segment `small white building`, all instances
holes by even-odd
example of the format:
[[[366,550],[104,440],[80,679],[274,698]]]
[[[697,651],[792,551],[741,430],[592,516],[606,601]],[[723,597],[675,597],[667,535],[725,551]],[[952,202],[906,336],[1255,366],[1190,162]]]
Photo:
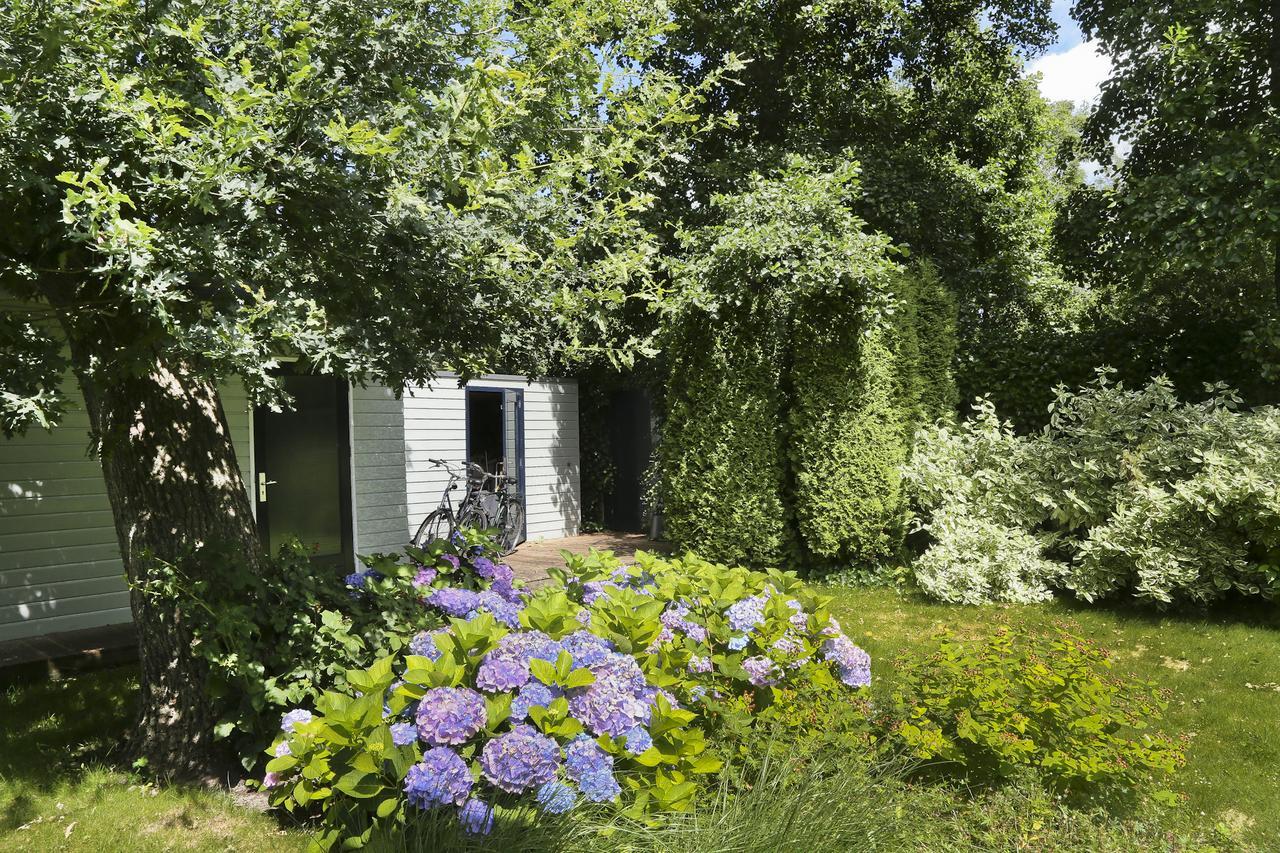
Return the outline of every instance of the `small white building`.
[[[251,408],[239,386],[224,387],[222,397],[241,470],[255,506],[263,543],[273,551],[282,540],[295,535],[321,560],[343,567],[356,565],[357,555],[402,549],[425,516],[439,504],[448,477],[428,460],[473,461],[493,472],[499,464],[518,480],[526,507],[526,537],[533,540],[576,535],[580,520],[580,482],[577,384],[571,380],[536,381],[516,376],[484,376],[459,387],[456,376],[442,374],[430,388],[408,388],[399,400],[387,387],[355,387],[326,376],[286,376],[284,382],[298,405],[286,413]],[[68,390],[73,404],[58,428],[0,441],[0,642],[130,621],[129,601],[113,522],[99,463],[89,455],[88,420],[72,384]]]

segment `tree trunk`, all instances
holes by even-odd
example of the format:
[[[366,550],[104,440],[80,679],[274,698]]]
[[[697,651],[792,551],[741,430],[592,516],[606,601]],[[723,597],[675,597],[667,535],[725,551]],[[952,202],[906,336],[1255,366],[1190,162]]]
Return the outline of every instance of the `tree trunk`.
[[[76,358],[73,340],[73,357],[95,436],[130,590],[132,611],[138,635],[141,670],[141,715],[133,745],[153,774],[166,779],[209,778],[228,765],[213,737],[214,716],[206,695],[207,665],[193,650],[193,614],[172,597],[145,591],[139,586],[155,578],[157,570],[176,566],[187,579],[215,584],[229,556],[249,571],[262,570],[263,562],[251,509],[216,386],[191,374],[187,366],[156,357],[140,375],[98,383],[87,373],[83,360]]]

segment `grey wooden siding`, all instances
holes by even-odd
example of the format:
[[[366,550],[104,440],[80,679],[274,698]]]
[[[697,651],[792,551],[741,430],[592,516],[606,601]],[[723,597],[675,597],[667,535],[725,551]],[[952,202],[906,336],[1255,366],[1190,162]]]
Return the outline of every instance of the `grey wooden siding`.
[[[577,382],[566,380],[531,381],[518,377],[484,377],[469,384],[489,388],[515,388],[524,389],[527,529],[530,540],[577,535],[580,522],[580,481]],[[404,427],[409,530],[414,531],[425,515],[437,506],[448,478],[429,464],[429,458],[441,458],[457,463],[465,458],[465,395],[453,376],[442,375],[434,387],[409,389],[404,396]]]
[[[88,417],[73,381],[63,383],[70,405],[63,423],[51,431],[37,431],[12,439],[0,439],[0,641],[130,621],[129,601],[112,518],[99,463],[89,455]],[[250,418],[244,390],[238,385],[223,388],[223,400],[237,456],[243,463],[250,451]]]
[[[351,391],[352,433],[352,483],[357,553],[366,555],[378,552],[397,552],[409,541],[405,531],[406,505],[405,429],[401,401],[396,399],[391,390],[379,385],[366,388],[353,387]]]

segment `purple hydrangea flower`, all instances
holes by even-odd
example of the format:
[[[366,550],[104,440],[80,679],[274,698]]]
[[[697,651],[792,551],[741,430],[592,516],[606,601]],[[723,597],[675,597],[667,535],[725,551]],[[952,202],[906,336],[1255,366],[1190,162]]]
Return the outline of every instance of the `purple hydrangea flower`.
[[[486,835],[491,832],[494,822],[493,810],[489,805],[478,799],[474,798],[467,800],[461,807],[459,811],[459,822],[467,833],[477,835]]]
[[[732,629],[738,632],[748,632],[764,622],[764,609],[767,599],[766,595],[758,595],[742,599],[729,606],[725,611],[725,615]]]
[[[416,741],[418,737],[418,733],[416,724],[404,722],[392,724],[390,730],[393,743],[398,746],[406,746],[411,744]]]
[[[457,571],[460,567],[460,560],[456,555],[446,553],[439,555],[439,559],[443,561],[449,568],[442,568],[442,571],[448,572]]]
[[[472,776],[465,760],[450,748],[437,746],[426,751],[421,762],[410,767],[404,782],[404,790],[410,803],[420,809],[427,809],[446,804],[458,805],[465,802],[473,786]]]
[[[789,632],[788,632],[772,644],[771,648],[781,654],[788,657],[795,657],[800,656],[803,652],[804,648],[800,638]]]
[[[494,653],[504,657],[516,657],[526,661],[536,658],[555,663],[562,649],[560,644],[541,631],[525,631],[509,633],[500,639]]]
[[[660,617],[664,626],[672,631],[682,633],[698,643],[704,643],[707,638],[707,632],[705,627],[687,618],[690,611],[689,605],[683,602],[672,602]]]
[[[482,556],[477,556],[472,561],[472,566],[475,574],[484,579],[493,579],[495,575],[495,565],[489,558]]]
[[[283,780],[282,775],[276,772],[267,772],[264,776],[262,786],[268,788],[273,788],[281,784]]]
[[[435,590],[426,600],[429,604],[451,616],[458,617],[464,617],[479,605],[479,596],[475,591],[453,587],[443,587]]]
[[[508,657],[496,656],[491,653],[485,656],[476,674],[475,683],[478,689],[489,693],[510,691],[525,685],[530,679],[528,664],[524,660]]]
[[[362,588],[366,585],[367,576],[362,572],[355,572],[345,576],[344,580],[347,586],[358,588]]]
[[[615,760],[599,746],[596,741],[585,735],[581,735],[565,748],[565,767],[569,777],[575,781],[579,781],[586,775],[602,772],[611,773]]]
[[[583,602],[589,605],[605,595],[604,588],[604,583],[600,581],[588,581],[583,584]]]
[[[510,793],[520,793],[554,779],[560,764],[560,749],[556,742],[530,726],[521,725],[509,732],[491,740],[484,746],[480,761],[483,775],[497,787]]]
[[[802,604],[797,599],[790,599],[786,603],[794,612],[789,618],[789,623],[794,630],[801,632],[807,631],[808,627],[808,615],[804,612]]]
[[[556,698],[560,695],[559,689],[549,687],[535,680],[531,680],[521,688],[512,701],[511,710],[511,718],[515,721],[524,721],[528,716],[529,710],[534,707],[547,707]]]
[[[416,588],[420,589],[429,586],[438,576],[438,572],[435,568],[427,567],[420,567],[412,581],[412,585]]]
[[[287,732],[293,732],[296,724],[310,722],[312,719],[312,713],[304,709],[294,709],[283,715],[281,722],[281,730]]]
[[[603,663],[607,657],[614,649],[612,643],[585,630],[578,630],[562,638],[560,642],[562,649],[570,654],[575,668],[588,667]]]
[[[492,582],[496,584],[499,583],[513,584],[515,577],[514,571],[510,565],[503,563],[494,566]]]
[[[409,645],[410,654],[429,658],[434,661],[439,660],[443,654],[434,641],[435,636],[449,633],[447,627],[430,631],[420,632],[414,636]]]
[[[276,745],[273,752],[275,757],[282,757],[291,755],[291,748],[287,741],[282,741]]]
[[[829,617],[827,626],[822,629],[822,634],[829,637],[836,637],[843,636],[842,628],[834,616]]]
[[[651,722],[652,713],[657,707],[657,698],[662,697],[672,709],[681,707],[675,696],[666,690],[660,688],[646,687],[642,692],[642,697],[645,705],[644,720],[646,724]]]
[[[599,803],[613,801],[621,792],[620,787],[612,772],[608,771],[586,773],[578,783],[585,798],[589,801]]]
[[[625,733],[625,747],[626,751],[634,755],[639,755],[643,753],[652,746],[652,739],[648,731],[642,727],[637,726]]]
[[[519,607],[523,607],[525,599],[525,594],[523,590],[515,588],[511,581],[498,579],[494,581],[490,586],[489,591],[499,596],[504,600]]]
[[[697,674],[706,673],[711,671],[713,667],[712,661],[709,656],[692,656],[688,666],[690,672]]]
[[[733,651],[740,651],[744,649],[748,642],[748,638],[743,635],[738,635],[730,638],[727,643],[727,647]]]
[[[576,620],[586,628],[590,625],[592,617],[590,611],[582,608],[575,616]]]
[[[618,736],[647,719],[648,710],[642,694],[646,687],[644,676],[632,656],[610,653],[603,662],[590,668],[595,678],[595,683],[568,692],[569,712],[596,735]]]
[[[836,665],[839,679],[848,686],[855,687],[869,686],[871,682],[871,663],[869,655],[845,636],[841,635],[824,641],[822,648],[823,659]]]
[[[754,656],[742,660],[742,668],[747,672],[750,683],[756,687],[772,685],[777,683],[774,662],[765,656]]]
[[[520,607],[510,602],[491,590],[487,590],[478,594],[479,606],[493,615],[496,620],[509,628],[520,629]]]
[[[543,784],[537,791],[536,800],[545,812],[552,814],[562,814],[572,809],[576,802],[576,795],[572,787],[560,781],[551,781]]]
[[[467,688],[440,687],[428,690],[420,701],[416,718],[421,739],[431,745],[461,744],[479,732],[486,725],[487,715],[483,698],[480,694]]]
[[[658,652],[663,645],[671,642],[674,638],[674,632],[668,627],[663,625],[654,639],[647,648],[646,651],[652,654]]]

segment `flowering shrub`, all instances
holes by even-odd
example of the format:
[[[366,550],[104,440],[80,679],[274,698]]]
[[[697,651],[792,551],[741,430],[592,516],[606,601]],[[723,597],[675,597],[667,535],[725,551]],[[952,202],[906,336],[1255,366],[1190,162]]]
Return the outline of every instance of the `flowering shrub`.
[[[506,809],[530,809],[557,816],[582,803],[613,803],[631,817],[690,808],[699,789],[697,777],[720,770],[721,760],[708,751],[706,732],[732,714],[743,693],[763,696],[791,684],[815,683],[843,692],[870,682],[869,657],[842,635],[824,607],[793,575],[732,569],[691,558],[668,562],[641,554],[635,567],[625,567],[607,554],[574,559],[559,575],[566,585],[529,594],[515,585],[503,565],[472,562],[473,572],[461,572],[444,553],[427,548],[414,574],[413,594],[425,610],[455,612],[445,626],[413,635],[405,656],[387,656],[369,669],[346,673],[350,691],[329,691],[318,699],[313,717],[293,716],[271,750],[265,782],[274,803],[290,810],[317,806],[325,815],[321,845],[363,843],[376,831],[407,823],[422,809],[454,809],[464,830],[486,832]],[[365,593],[392,590],[398,569],[387,565],[383,578],[366,578],[361,588]],[[486,605],[486,593],[504,603]]]
[[[973,420],[923,432],[905,475],[922,513],[921,525],[933,542],[913,568],[922,589],[940,599],[964,603],[1043,600],[1055,589],[1068,589],[1087,601],[1126,595],[1157,604],[1213,602],[1231,594],[1272,599],[1280,590],[1280,414],[1276,409],[1237,411],[1238,397],[1219,387],[1205,403],[1180,403],[1167,380],[1159,379],[1136,391],[1109,383],[1103,371],[1097,382],[1076,392],[1059,389],[1048,426],[1041,434],[1019,436],[982,400]]]
[[[943,634],[936,651],[926,657],[906,660],[899,666],[888,713],[879,719],[887,743],[930,762],[924,766],[936,770],[956,769],[976,782],[1009,779],[1022,769],[1034,770],[1054,788],[1079,796],[1123,797],[1162,778],[1184,763],[1183,747],[1153,730],[1167,705],[1167,696],[1149,682],[1109,677],[1110,659],[1105,651],[1064,631],[1047,634],[1017,632],[1004,625],[983,639],[965,643]]]

